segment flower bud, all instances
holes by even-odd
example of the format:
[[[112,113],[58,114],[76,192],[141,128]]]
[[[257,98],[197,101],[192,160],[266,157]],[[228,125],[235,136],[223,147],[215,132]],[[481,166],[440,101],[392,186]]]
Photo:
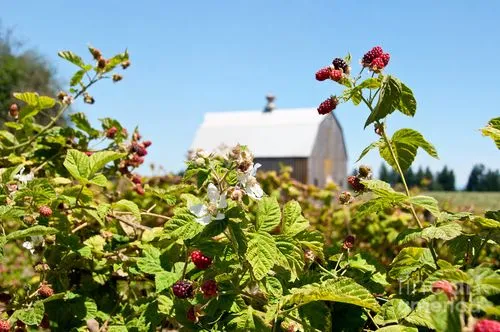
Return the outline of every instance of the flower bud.
[[[101,57],[98,60],[98,67],[99,69],[103,69],[105,68],[107,64],[107,60],[105,58]]]
[[[57,95],[57,99],[62,102],[67,95],[67,93],[63,91],[60,91]]]
[[[348,249],[352,249],[354,245],[355,241],[355,236],[353,235],[348,235],[344,240],[342,248],[346,250]]]
[[[309,249],[305,249],[304,252],[304,258],[306,262],[311,263],[315,261],[316,257],[313,251]]]
[[[88,104],[93,104],[95,103],[95,99],[87,93],[85,93],[84,96],[84,102]]]
[[[131,64],[129,60],[127,60],[121,63],[122,69],[124,69],[124,70],[128,68],[130,65]]]
[[[98,59],[102,58],[102,54],[99,50],[95,48],[89,47],[89,49],[92,55],[95,60],[100,60]]]
[[[117,82],[122,80],[123,78],[123,76],[118,74],[114,74],[112,77],[113,82]]]
[[[353,197],[351,193],[347,191],[343,191],[345,192],[340,193],[338,197],[338,200],[340,204],[348,205],[348,204],[352,203],[353,199]]]
[[[9,112],[10,116],[16,119],[18,118],[19,112],[19,107],[16,103],[12,103],[9,108]]]
[[[359,177],[366,179],[370,179],[372,176],[372,171],[370,167],[366,165],[361,165],[358,170],[358,173]]]

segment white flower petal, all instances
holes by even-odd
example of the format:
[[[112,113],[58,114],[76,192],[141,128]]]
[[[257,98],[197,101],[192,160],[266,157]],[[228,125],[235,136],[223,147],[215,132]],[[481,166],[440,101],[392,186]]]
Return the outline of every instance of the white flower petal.
[[[247,194],[251,197],[258,200],[259,199],[260,199],[263,197],[264,193],[262,189],[258,183],[255,183],[255,184],[247,188]]]
[[[225,209],[227,206],[227,202],[225,194],[221,195],[218,206],[218,209]]]
[[[218,213],[216,217],[215,216],[215,220],[221,220],[225,218],[225,215],[222,213]]]
[[[198,217],[202,217],[207,215],[208,213],[208,207],[202,204],[197,204],[195,205],[189,206],[189,211],[193,214]]]
[[[211,221],[211,217],[210,215],[206,215],[204,216],[196,219],[196,221],[200,224],[205,226],[208,225]]]
[[[219,190],[217,188],[213,183],[210,183],[208,186],[207,191],[207,195],[211,203],[217,203],[218,200],[220,196]]]
[[[259,168],[262,166],[260,163],[257,163],[253,165],[251,169],[250,174],[251,176],[255,177],[258,169]]]

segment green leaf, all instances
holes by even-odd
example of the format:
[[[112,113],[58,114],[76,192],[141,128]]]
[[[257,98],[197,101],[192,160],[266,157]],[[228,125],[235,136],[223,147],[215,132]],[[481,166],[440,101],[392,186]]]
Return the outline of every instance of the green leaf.
[[[70,149],[67,154],[65,160],[63,164],[65,167],[74,178],[78,180],[83,184],[86,183],[91,173],[89,157],[84,153],[74,149]]]
[[[85,64],[81,57],[70,51],[60,51],[59,53],[58,51],[58,56],[72,63],[81,68],[85,68]]]
[[[427,240],[438,239],[446,240],[447,241],[456,238],[462,234],[462,228],[460,224],[453,222],[448,223],[435,226],[431,226],[427,227],[422,230],[422,237]]]
[[[281,221],[281,213],[279,204],[276,198],[272,197],[263,197],[258,203],[257,209],[256,226],[256,230],[265,231],[270,232],[279,225]]]
[[[304,255],[299,242],[287,237],[281,236],[276,239],[276,244],[278,251],[278,255],[276,258],[276,263],[284,268],[290,272],[290,281],[295,281],[304,267]]]
[[[357,209],[355,215],[358,218],[363,218],[371,214],[380,212],[387,208],[392,207],[393,205],[392,201],[386,199],[381,197],[379,197],[370,200],[364,203],[360,206]]]
[[[70,86],[72,87],[78,85],[82,81],[83,77],[87,71],[88,70],[82,69],[80,70],[79,70],[71,77],[70,82]]]
[[[424,292],[428,293],[432,292],[432,284],[437,281],[446,280],[452,283],[464,283],[471,284],[471,277],[467,273],[460,270],[461,269],[450,267],[452,268],[448,268],[442,269],[437,270],[428,277],[427,277],[422,285],[419,290],[420,292]]]
[[[6,236],[7,241],[10,241],[18,239],[23,239],[30,236],[41,236],[55,234],[59,232],[56,228],[39,225],[38,225],[22,230],[14,231]]]
[[[169,222],[165,224],[165,232],[170,238],[177,239],[177,238],[187,240],[193,238],[203,231],[204,227],[196,221],[195,217],[189,214],[175,214]]]
[[[262,232],[250,233],[250,238],[245,256],[252,268],[252,272],[257,280],[264,278],[274,265],[278,252],[274,238],[270,234]]]
[[[379,89],[377,88],[381,87],[381,81],[379,78],[375,77],[371,77],[366,79],[356,87],[359,89],[363,89],[365,88],[372,89]]]
[[[398,235],[395,240],[395,242],[399,245],[405,244],[422,237],[422,229],[413,229],[407,228],[398,234]]]
[[[39,103],[39,97],[38,93],[32,92],[26,92],[22,93],[12,93],[15,98],[24,102],[28,105],[34,107],[38,107]]]
[[[298,309],[301,322],[304,328],[304,332],[328,331],[332,331],[332,324],[331,311],[327,304],[323,302],[312,302],[302,306]]]
[[[433,270],[437,269],[434,262],[429,248],[409,247],[401,250],[395,258],[391,264],[391,269],[389,272],[389,277],[396,280],[403,281],[401,282],[408,280],[413,272],[424,268]]]
[[[99,131],[93,128],[87,118],[85,114],[86,113],[79,112],[70,115],[71,121],[75,124],[77,128],[85,132],[92,138],[97,138],[99,135]]]
[[[246,310],[245,310],[240,313],[230,321],[229,321],[228,325],[232,328],[231,331],[239,332],[254,331],[256,330],[256,328],[253,315],[253,310],[251,306],[248,306]]]
[[[168,297],[164,295],[159,295],[158,298],[158,309],[159,313],[161,313],[170,317],[172,309],[174,305],[173,300]]]
[[[384,327],[376,330],[376,332],[418,332],[418,329],[413,327],[410,327],[402,325],[392,325]]]
[[[120,53],[116,55],[109,59],[104,70],[104,72],[109,72],[115,68],[116,66],[129,59],[129,55],[127,50],[126,50],[122,53]]]
[[[312,251],[319,259],[324,260],[324,251],[323,253],[324,239],[322,233],[313,229],[312,231],[304,231],[296,235],[295,239],[297,239],[303,248],[306,248]]]
[[[119,201],[112,204],[112,208],[121,211],[126,211],[131,212],[131,214],[139,221],[143,220],[142,219],[140,210],[136,203],[133,202],[128,200],[123,199]]]
[[[104,175],[102,174],[97,174],[91,179],[90,179],[89,183],[99,186],[104,187],[106,187],[108,183],[108,181]]]
[[[265,279],[265,283],[264,284],[267,292],[271,294],[273,296],[277,298],[281,297],[283,294],[283,288],[280,282],[277,278],[269,276],[268,275]]]
[[[381,197],[393,203],[401,202],[407,199],[407,197],[404,193],[397,192],[387,183],[383,181],[379,180],[364,180],[360,182],[362,182],[369,191],[373,192],[376,196]]]
[[[500,221],[500,210],[495,210],[497,211],[486,211],[485,216],[486,218],[491,219],[498,221]]]
[[[35,325],[35,326],[40,324],[43,318],[45,311],[44,305],[42,301],[38,301],[30,308],[18,310],[12,315],[16,316],[14,317],[29,326]]]
[[[500,227],[500,221],[499,221],[492,219],[477,216],[473,218],[472,221],[479,226],[484,229],[499,229]]]
[[[374,317],[374,320],[378,325],[397,324],[403,321],[404,318],[409,315],[412,310],[411,308],[405,300],[397,298],[392,298],[381,307],[381,311]]]
[[[416,111],[417,103],[415,98],[411,89],[405,85],[406,84],[401,83],[402,91],[400,98],[398,107],[397,107],[401,113],[405,114],[405,115],[413,117],[415,115]]]
[[[471,287],[473,295],[494,296],[500,294],[500,271],[494,271],[490,268],[482,266],[479,266],[473,269],[469,269],[467,272],[470,277],[471,277],[472,281]]]
[[[152,246],[148,245],[143,248],[143,257],[139,257],[137,260],[137,265],[140,270],[145,273],[152,274],[162,273],[165,272],[161,265],[160,257],[161,253],[158,249]]]
[[[95,235],[91,237],[84,241],[85,246],[89,247],[92,253],[97,254],[102,254],[104,251],[104,247],[106,244],[106,240],[100,235]]]
[[[363,150],[359,157],[356,161],[356,163],[360,161],[369,151],[377,147],[380,147],[384,143],[383,139],[378,140],[380,141],[373,142]]]
[[[399,102],[402,91],[402,86],[400,80],[390,75],[388,75],[383,77],[380,90],[378,103],[370,114],[365,123],[365,128],[370,124],[374,122],[382,119],[396,110],[395,106]]]
[[[330,279],[320,283],[309,284],[299,288],[290,289],[291,294],[285,297],[284,304],[291,305],[295,304],[300,306],[315,301],[331,301],[351,304],[372,310],[376,312],[380,311],[380,307],[376,300],[369,291],[362,286],[356,283],[353,279],[345,277],[341,277],[337,279]]]
[[[438,205],[438,201],[434,198],[429,196],[425,196],[419,195],[420,196],[415,196],[408,198],[408,203],[410,203],[414,205],[425,209],[429,211],[433,215],[439,218],[440,212]]]
[[[392,147],[398,161],[403,171],[407,170],[413,162],[417,154],[417,149],[420,148],[424,149],[429,155],[435,158],[439,158],[433,145],[426,141],[420,133],[412,129],[404,128],[406,129],[401,129],[394,133],[391,142]],[[382,158],[397,171],[397,166],[391,154],[389,146],[384,143],[379,146],[379,151]]]
[[[90,165],[90,174],[92,175],[101,170],[104,166],[110,162],[115,160],[126,156],[126,154],[124,153],[120,153],[112,151],[101,151],[95,153],[91,155],[89,159]]]
[[[483,135],[484,136],[488,136],[492,138],[498,149],[500,149],[500,117],[496,117],[498,118],[491,119],[486,127],[482,128],[481,131]]]
[[[155,274],[155,282],[156,292],[159,293],[166,289],[168,289],[177,281],[181,278],[181,275],[172,272],[166,271],[162,271],[160,272]]]
[[[461,330],[460,317],[459,319],[460,310],[457,310],[453,303],[448,301],[446,294],[442,293],[433,294],[419,301],[414,311],[404,319],[410,323],[419,326],[423,326],[437,331],[438,332],[460,332]]]
[[[292,200],[286,203],[283,209],[283,225],[282,234],[292,237],[301,232],[309,228],[309,223],[302,215],[302,211],[300,205],[297,201]]]

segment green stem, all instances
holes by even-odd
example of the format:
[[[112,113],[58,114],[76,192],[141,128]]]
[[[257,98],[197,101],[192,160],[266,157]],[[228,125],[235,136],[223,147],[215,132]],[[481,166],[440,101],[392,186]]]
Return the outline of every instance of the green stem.
[[[336,275],[329,271],[320,264],[318,262],[317,266],[318,265],[320,269],[330,275],[335,278],[337,277]]]
[[[367,314],[377,329],[379,329],[379,327],[374,320],[368,309],[365,309],[366,314]]]
[[[491,230],[486,236],[477,251],[474,255],[473,260],[472,258],[471,266],[473,266],[476,264],[482,250],[488,241],[491,234]]]

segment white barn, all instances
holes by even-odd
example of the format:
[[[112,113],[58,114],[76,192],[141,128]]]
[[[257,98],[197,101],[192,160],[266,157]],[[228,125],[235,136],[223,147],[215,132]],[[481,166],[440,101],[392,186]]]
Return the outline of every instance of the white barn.
[[[221,146],[227,146],[231,147],[237,144],[246,145],[254,153],[255,161],[262,164],[261,170],[279,170],[280,163],[292,166],[293,170],[292,177],[302,182],[323,186],[330,180],[341,186],[345,186],[347,174],[347,153],[342,128],[333,113],[326,116],[318,115],[316,108],[286,109],[274,109],[273,97],[268,97],[268,104],[263,111],[206,112],[203,122],[197,131],[191,146],[192,150],[200,148],[210,152],[215,150]]]

